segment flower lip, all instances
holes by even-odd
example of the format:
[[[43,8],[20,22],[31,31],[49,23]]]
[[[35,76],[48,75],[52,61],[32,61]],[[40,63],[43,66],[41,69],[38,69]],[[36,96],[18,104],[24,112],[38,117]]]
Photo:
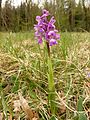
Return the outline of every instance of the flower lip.
[[[49,23],[48,26],[48,30],[51,31],[49,30],[54,30],[55,29],[55,25]]]
[[[49,43],[50,46],[57,44],[57,41],[55,39],[51,39]]]
[[[48,16],[49,14],[49,10],[48,12],[45,8],[42,12],[42,14]]]
[[[55,36],[56,33],[53,31],[51,31],[47,34],[50,36]]]
[[[55,21],[54,16],[52,16],[50,20],[50,23],[53,24],[57,21],[56,20]]]
[[[56,39],[60,39],[60,35],[58,34],[56,34]]]
[[[44,31],[44,29],[42,28],[38,30],[40,31],[38,32],[43,33]]]
[[[36,20],[37,22],[41,20],[41,17],[40,16],[36,16]]]

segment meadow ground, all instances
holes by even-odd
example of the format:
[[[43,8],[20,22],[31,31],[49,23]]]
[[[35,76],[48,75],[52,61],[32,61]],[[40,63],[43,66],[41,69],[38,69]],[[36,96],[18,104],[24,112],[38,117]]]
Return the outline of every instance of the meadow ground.
[[[50,110],[50,106],[48,104],[48,97],[47,67],[47,58],[46,49],[44,45],[44,44],[39,46],[35,40],[33,32],[24,32],[20,33],[0,33],[0,120],[22,120],[26,119],[41,120],[56,120],[53,117],[50,119],[51,114]],[[62,40],[58,41],[58,45],[52,47],[51,50],[51,58],[52,58],[54,78],[56,91],[56,101],[55,101],[57,108],[56,116],[58,120],[90,120],[90,33],[72,33],[64,32],[66,33],[61,33],[61,39]]]

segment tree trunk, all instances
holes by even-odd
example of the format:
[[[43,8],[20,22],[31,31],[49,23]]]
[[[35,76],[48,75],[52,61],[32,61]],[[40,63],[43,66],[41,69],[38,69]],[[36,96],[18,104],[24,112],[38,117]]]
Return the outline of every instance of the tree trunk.
[[[70,30],[73,31],[73,29],[75,26],[75,17],[74,19],[75,15],[74,17],[75,13],[74,14],[75,10],[74,12],[75,6],[75,1],[74,0],[70,0],[69,3],[69,20]]]
[[[82,0],[82,2],[84,13],[85,18],[84,16],[84,18],[85,22],[84,20],[85,24],[85,30],[88,30],[88,26],[87,17],[87,9],[85,5],[85,0]]]
[[[0,32],[1,30],[1,8],[2,0],[0,0]]]

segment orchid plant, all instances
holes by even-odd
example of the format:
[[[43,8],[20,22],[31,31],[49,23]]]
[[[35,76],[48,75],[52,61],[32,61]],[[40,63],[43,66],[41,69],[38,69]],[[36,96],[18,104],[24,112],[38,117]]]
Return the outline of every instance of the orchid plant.
[[[55,114],[55,110],[56,112],[55,107],[56,109],[55,102],[55,84],[53,76],[53,71],[50,52],[50,46],[52,46],[58,44],[58,40],[60,39],[60,35],[58,34],[58,30],[56,30],[55,25],[54,25],[56,21],[54,18],[54,16],[52,16],[50,20],[48,20],[48,16],[51,16],[49,12],[50,11],[48,11],[44,9],[42,12],[42,15],[40,16],[36,16],[36,19],[37,23],[38,24],[34,25],[35,33],[35,35],[38,40],[38,43],[41,44],[42,44],[44,40],[47,46],[48,56],[47,60],[48,58],[47,62],[48,60],[48,86],[49,94],[48,92],[49,104],[51,109],[51,113],[54,114]]]

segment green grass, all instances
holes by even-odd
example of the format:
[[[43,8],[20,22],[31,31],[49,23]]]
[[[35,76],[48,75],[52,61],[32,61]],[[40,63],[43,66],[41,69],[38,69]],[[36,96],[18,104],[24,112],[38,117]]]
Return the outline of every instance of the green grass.
[[[34,35],[34,33],[28,32],[24,33],[20,32],[22,33],[0,33],[0,117],[2,115],[4,120],[9,118],[11,115],[12,119],[21,119],[21,120],[25,119],[26,115],[25,110],[24,112],[21,108],[18,112],[14,112],[15,106],[13,105],[15,100],[19,100],[19,97],[18,92],[21,92],[23,96],[28,102],[29,105],[32,110],[37,111],[37,112],[39,116],[39,120],[50,120],[51,115],[50,111],[50,107],[48,104],[48,92],[47,63],[46,53],[45,52],[43,44],[39,46],[35,40]],[[90,74],[90,33],[71,33],[65,32],[67,33],[61,33],[61,39],[58,44],[57,46],[53,46],[51,49],[51,57],[52,59],[54,76],[56,92],[57,96],[55,102],[57,106],[57,111],[56,116],[58,120],[89,120],[90,118],[90,77],[88,77],[88,74]],[[56,118],[51,118],[51,120],[55,119]]]

